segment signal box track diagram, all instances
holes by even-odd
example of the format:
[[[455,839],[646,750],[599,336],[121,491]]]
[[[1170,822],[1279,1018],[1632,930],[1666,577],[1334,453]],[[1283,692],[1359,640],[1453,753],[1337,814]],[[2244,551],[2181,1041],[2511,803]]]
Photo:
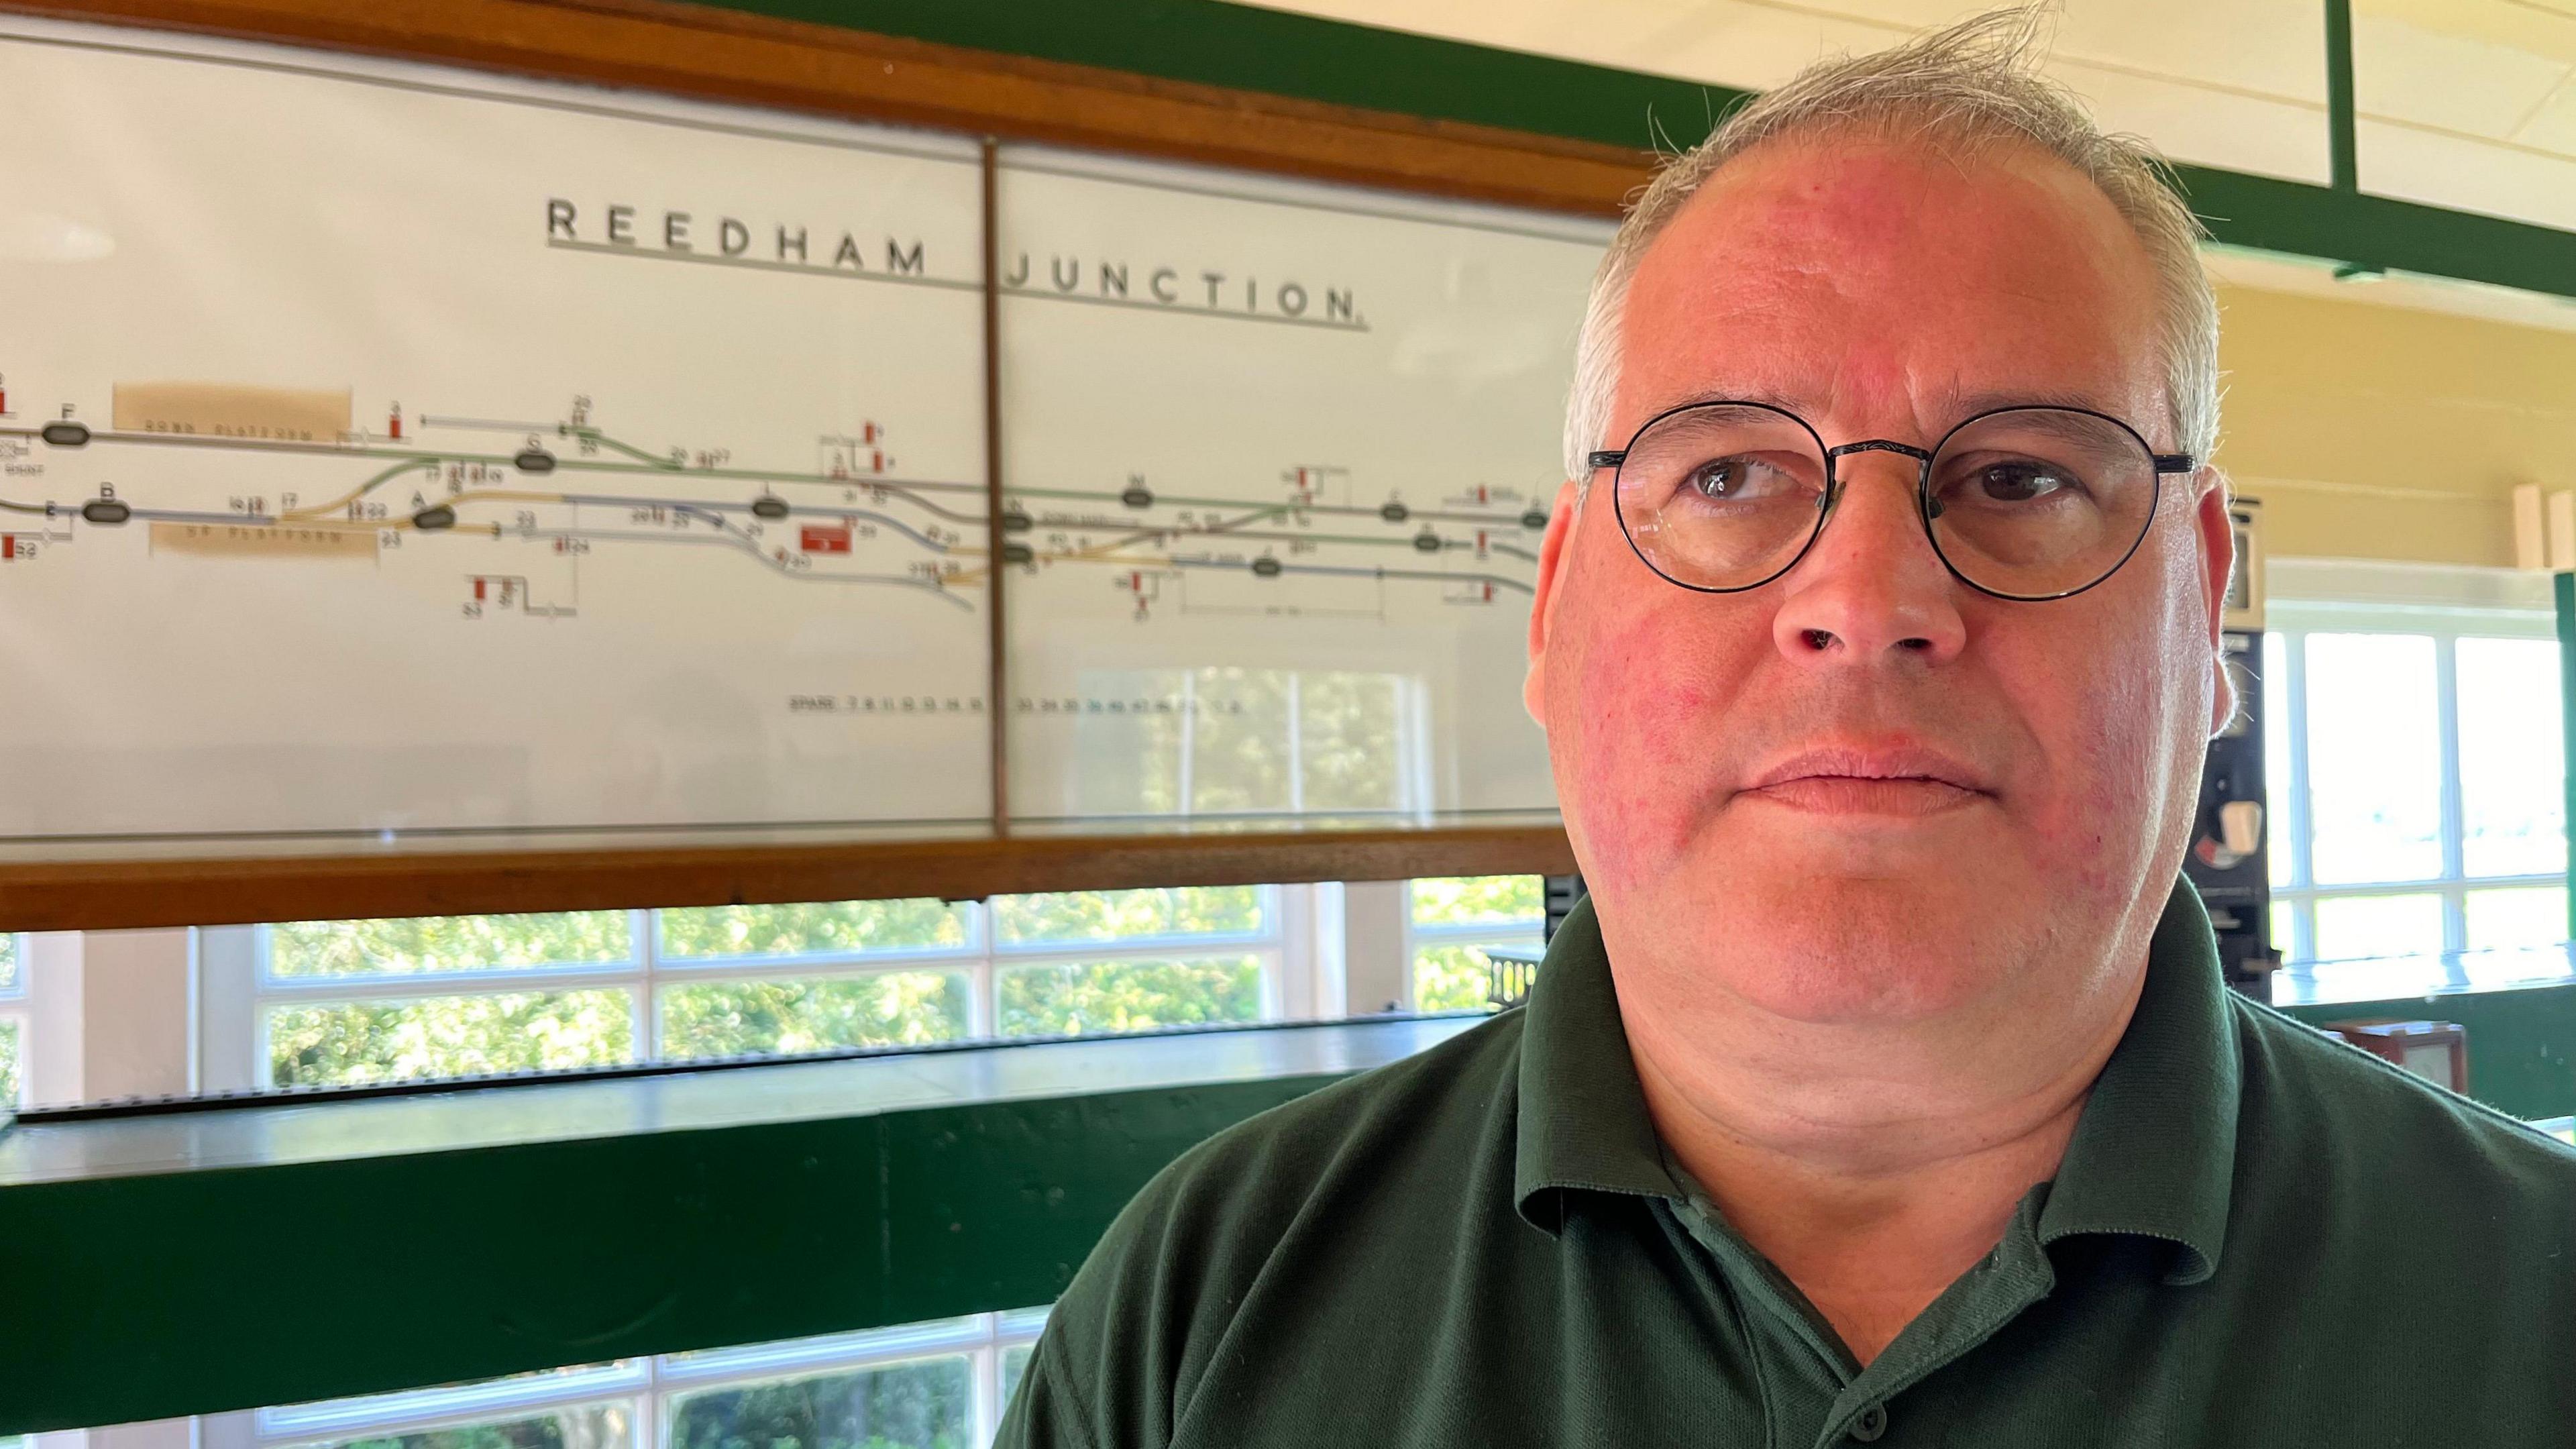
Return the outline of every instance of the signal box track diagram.
[[[1207,172],[1002,147],[988,218],[983,149],[970,140],[281,49],[14,18],[0,22],[0,125],[21,139],[0,245],[0,565],[0,741],[45,765],[0,791],[0,847],[359,848],[449,834],[949,827],[991,818],[998,716],[1015,816],[1116,822],[1177,814],[1391,815],[1546,807],[1545,751],[1515,704],[1573,328],[1606,228]],[[982,317],[989,291],[999,306],[998,393],[989,398]],[[1002,439],[998,536],[984,419],[997,397]],[[1008,663],[997,691],[990,643],[997,572]]]

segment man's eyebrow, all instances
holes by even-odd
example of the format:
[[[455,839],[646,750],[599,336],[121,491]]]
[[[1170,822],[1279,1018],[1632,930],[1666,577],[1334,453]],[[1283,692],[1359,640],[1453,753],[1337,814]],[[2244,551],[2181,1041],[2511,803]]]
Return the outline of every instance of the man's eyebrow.
[[[1948,392],[1935,397],[1937,417],[1942,426],[1952,426],[1976,414],[2012,407],[2062,407],[2077,408],[2119,417],[2121,412],[2111,401],[2081,389],[2041,387]],[[1662,403],[1649,417],[1686,406],[1716,402],[1756,403],[1785,411],[1814,423],[1819,408],[1816,397],[1757,387],[1707,389]]]

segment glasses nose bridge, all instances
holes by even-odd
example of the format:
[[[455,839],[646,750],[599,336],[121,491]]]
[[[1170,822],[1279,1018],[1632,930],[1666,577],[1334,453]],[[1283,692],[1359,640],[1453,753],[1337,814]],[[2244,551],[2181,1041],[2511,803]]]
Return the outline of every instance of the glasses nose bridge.
[[[1828,512],[1847,488],[1842,468],[1842,459],[1854,455],[1875,452],[1892,453],[1914,461],[1917,465],[1916,476],[1908,481],[1909,489],[1919,491],[1934,456],[1933,452],[1890,439],[1864,439],[1825,449],[1829,489]]]

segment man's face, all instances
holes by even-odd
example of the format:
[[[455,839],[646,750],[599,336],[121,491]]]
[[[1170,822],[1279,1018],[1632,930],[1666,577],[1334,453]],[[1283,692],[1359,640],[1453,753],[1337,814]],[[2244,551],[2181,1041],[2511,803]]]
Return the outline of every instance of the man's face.
[[[1894,1023],[1959,1011],[1974,1019],[2033,996],[2078,992],[2144,947],[2186,840],[2206,739],[2225,708],[2212,647],[2231,543],[2214,474],[2168,475],[2148,537],[2124,568],[2086,594],[2042,603],[1998,601],[1957,582],[1932,550],[1915,507],[1915,460],[1875,451],[1838,460],[1846,491],[1813,549],[1786,576],[1741,594],[1699,594],[1666,583],[1632,553],[1615,517],[1611,473],[1601,470],[1578,510],[1570,486],[1551,526],[1533,619],[1528,704],[1547,730],[1561,803],[1626,992],[1681,1010],[1739,998],[1798,1021]],[[1969,413],[2012,402],[2076,402],[2130,422],[2158,452],[2179,451],[2163,392],[2154,265],[2133,232],[2080,173],[2034,149],[2002,148],[1965,161],[1916,143],[1857,141],[1762,146],[1725,166],[1647,250],[1629,291],[1610,448],[1666,407],[1703,398],[1778,399],[1806,419],[1829,446],[1880,437],[1928,449]]]

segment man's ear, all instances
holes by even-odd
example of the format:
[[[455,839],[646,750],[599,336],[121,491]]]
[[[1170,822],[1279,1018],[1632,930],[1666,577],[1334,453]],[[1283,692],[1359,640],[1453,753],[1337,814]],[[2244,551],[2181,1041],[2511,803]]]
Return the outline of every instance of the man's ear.
[[[2231,722],[2238,707],[2231,678],[2225,666],[2222,638],[2226,601],[2234,569],[2240,565],[2234,554],[2235,533],[2227,505],[2233,490],[2227,477],[2216,468],[2204,466],[2194,477],[2194,484],[2200,491],[2195,520],[2203,567],[2203,588],[2208,640],[2215,677],[2210,732],[2213,737]]]
[[[1528,635],[1529,664],[1525,676],[1523,693],[1525,709],[1544,731],[1546,726],[1544,675],[1545,656],[1557,600],[1562,596],[1567,562],[1567,545],[1581,501],[1577,483],[1567,480],[1557,495],[1543,536]]]

